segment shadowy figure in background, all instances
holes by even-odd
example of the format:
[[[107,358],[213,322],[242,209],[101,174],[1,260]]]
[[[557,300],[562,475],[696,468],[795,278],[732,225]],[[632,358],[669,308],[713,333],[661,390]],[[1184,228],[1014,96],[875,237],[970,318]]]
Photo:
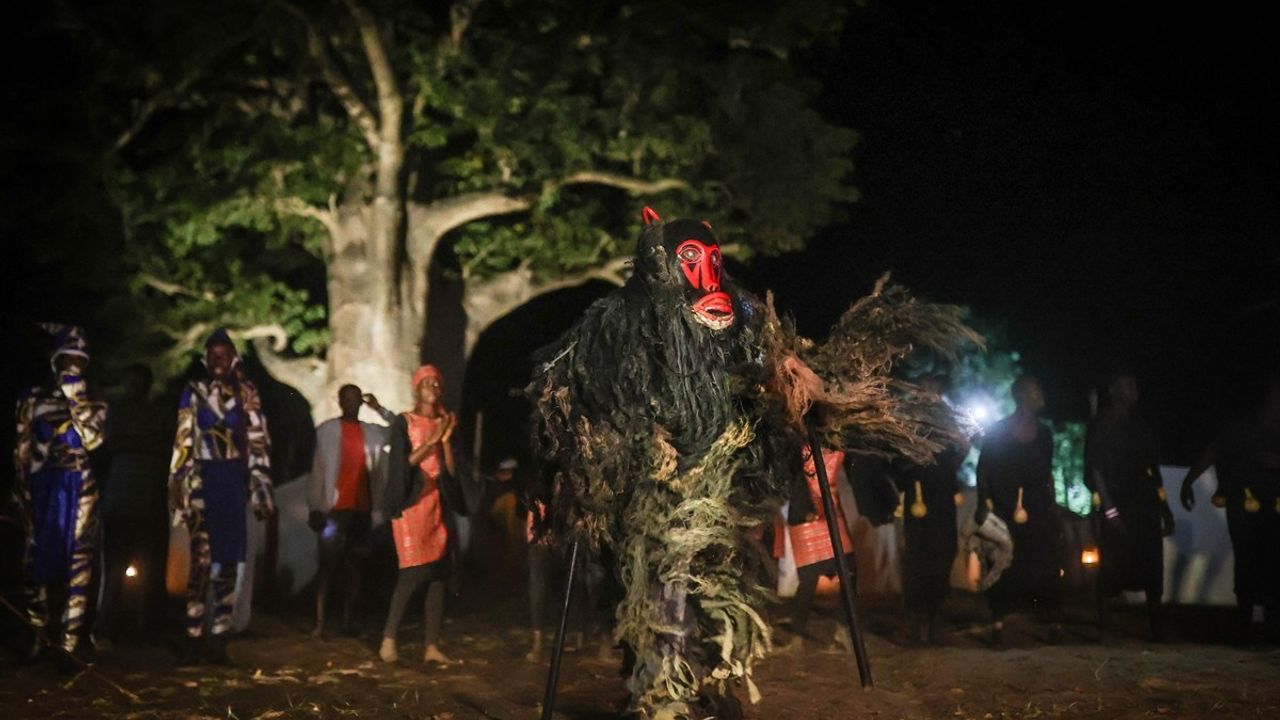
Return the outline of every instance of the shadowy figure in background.
[[[451,440],[457,421],[454,413],[446,411],[441,401],[443,377],[434,365],[424,365],[415,372],[412,380],[415,396],[415,409],[396,416],[392,422],[384,499],[385,513],[390,517],[400,571],[383,632],[379,655],[384,662],[395,662],[399,658],[396,636],[409,601],[419,587],[426,585],[424,662],[446,664],[450,661],[439,648],[445,597],[451,562],[450,555],[451,533],[446,524],[446,511],[464,514],[466,509],[457,479]]]
[[[535,525],[542,525],[546,518],[546,506],[540,501],[535,500],[527,517],[526,539],[528,544],[528,591],[531,634],[531,648],[524,658],[530,662],[541,661],[545,640],[544,627],[548,619],[548,598],[554,598],[561,604],[564,600],[562,592],[569,563],[566,545],[554,545],[548,534],[535,534]],[[600,583],[603,569],[591,552],[580,549],[573,582],[571,610],[574,630],[567,628],[566,651],[577,652],[585,647],[588,636],[595,636],[600,623],[597,613]],[[606,658],[611,654],[612,642],[601,636],[598,657]]]
[[[798,578],[796,594],[791,604],[790,629],[794,636],[787,646],[788,650],[802,649],[807,636],[807,626],[820,577],[834,577],[838,574],[835,556],[824,509],[816,466],[809,446],[802,449],[803,473],[792,486],[789,498],[786,527],[781,527],[781,521],[775,524],[774,555],[781,558],[785,546],[782,533],[786,532],[790,540]],[[826,448],[822,453],[828,483],[835,508],[841,546],[845,553],[851,577],[847,580],[855,589],[857,584],[856,562],[853,557],[853,543],[842,511],[838,489],[839,478],[845,464],[845,452]],[[835,638],[847,651],[853,652],[847,628],[838,623]]]
[[[274,510],[273,488],[270,475],[270,437],[256,386],[243,375],[240,358],[226,330],[219,329],[206,341],[204,363],[208,376],[188,382],[180,398],[169,480],[170,503],[174,525],[185,524],[190,536],[190,572],[186,596],[186,638],[180,662],[189,665],[203,660],[218,664],[231,664],[225,650],[236,598],[238,565],[247,557],[247,503],[251,501],[256,519],[265,520]],[[207,620],[212,631],[200,654]]]
[[[1105,626],[1105,597],[1126,590],[1141,590],[1145,592],[1152,640],[1161,641],[1164,637],[1162,597],[1163,587],[1163,536],[1172,535],[1174,524],[1159,469],[1159,450],[1156,435],[1137,412],[1138,386],[1135,377],[1129,371],[1119,371],[1110,378],[1107,391],[1108,403],[1089,429],[1085,452],[1085,482],[1092,492],[1095,517],[1099,515],[1098,534],[1100,557],[1100,622]]]
[[[1193,484],[1210,466],[1215,467],[1219,485],[1212,498],[1215,505],[1225,508],[1229,534],[1234,555],[1234,588],[1237,599],[1240,640],[1250,640],[1254,605],[1263,605],[1270,640],[1280,642],[1280,371],[1273,371],[1268,378],[1266,392],[1258,409],[1231,422],[1184,477],[1180,493],[1181,502],[1189,512],[1195,503]]]
[[[488,537],[487,557],[482,559],[482,569],[488,577],[488,592],[495,597],[510,594],[520,586],[518,580],[524,568],[523,561],[526,554],[527,526],[526,519],[522,510],[520,472],[519,462],[513,458],[506,458],[498,464],[491,479],[487,480],[482,506],[486,508]]]
[[[102,509],[104,532],[104,571],[102,597],[95,629],[96,640],[120,640],[123,634],[125,617],[132,615],[134,630],[146,630],[152,613],[162,600],[164,589],[165,555],[168,539],[165,517],[168,438],[163,415],[150,398],[154,375],[146,365],[135,364],[127,367],[122,396],[113,403],[106,427],[107,444],[111,455],[110,475],[104,487]]]
[[[923,641],[923,628],[927,628],[927,637],[930,644],[940,643],[939,617],[942,606],[950,591],[950,579],[958,544],[956,504],[960,487],[958,472],[970,448],[966,443],[961,446],[950,445],[935,456],[935,463],[925,467],[897,462],[894,475],[903,493],[903,514],[904,550],[902,575],[904,602],[909,617],[911,641],[918,643]],[[941,397],[946,390],[946,377],[930,376],[921,383],[922,391]]]
[[[383,450],[389,435],[389,427],[359,421],[358,416],[361,405],[366,404],[390,424],[396,416],[381,406],[372,394],[363,394],[358,386],[348,383],[338,390],[338,399],[341,415],[323,422],[316,430],[316,448],[307,487],[308,524],[317,535],[319,560],[314,638],[324,638],[327,600],[335,574],[342,570],[342,633],[354,635],[353,614],[359,595],[364,566],[370,555],[370,538],[373,524],[372,509],[379,506],[381,483],[376,479],[383,466]]]
[[[1041,384],[1033,376],[1021,376],[1013,383],[1012,392],[1016,405],[1015,413],[994,425],[984,436],[977,471],[978,508],[975,514],[975,524],[981,526],[986,514],[992,512],[1007,524],[1013,543],[1013,563],[986,593],[992,614],[991,643],[997,647],[1004,646],[1003,619],[1014,609],[1029,604],[1040,609],[1042,616],[1050,620],[1050,643],[1061,640],[1061,533],[1055,502],[1052,474],[1053,441],[1050,429],[1036,418],[1045,405]]]
[[[60,671],[70,672],[78,668],[69,655],[82,646],[98,521],[98,486],[90,455],[103,446],[106,405],[90,401],[83,375],[89,364],[88,346],[79,327],[47,324],[43,326],[53,337],[51,360],[53,375],[50,383],[29,389],[17,402],[17,438],[14,457],[17,474],[14,494],[26,537],[24,580],[28,618],[34,632],[26,654],[28,662],[39,659],[50,642],[57,642],[64,652],[56,657]],[[66,588],[60,639],[47,636],[49,589],[63,584]]]

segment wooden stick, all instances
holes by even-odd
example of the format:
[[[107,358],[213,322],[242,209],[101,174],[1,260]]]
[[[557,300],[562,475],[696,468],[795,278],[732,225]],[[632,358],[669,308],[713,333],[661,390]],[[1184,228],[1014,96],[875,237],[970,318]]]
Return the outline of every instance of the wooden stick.
[[[86,662],[61,646],[50,644],[51,647],[71,658],[76,663],[82,667],[82,674],[88,673],[93,675],[126,697],[133,703],[138,704],[142,703],[140,696],[126,689],[96,669],[94,664]],[[16,608],[4,597],[0,595],[0,601],[9,611],[34,630],[35,628],[28,617]],[[80,676],[67,683],[67,688]]]
[[[579,547],[579,543],[576,539],[571,545],[563,605],[554,646],[544,695],[541,720],[551,720],[554,710],[554,706],[566,633]]]
[[[830,538],[840,579],[840,587],[846,619],[849,628],[861,684],[863,688],[872,688],[873,684],[869,663],[863,639],[858,624],[851,576],[845,558],[845,551],[841,543],[835,507],[822,454],[821,445],[816,429],[809,427],[809,436],[811,452],[817,476]]]

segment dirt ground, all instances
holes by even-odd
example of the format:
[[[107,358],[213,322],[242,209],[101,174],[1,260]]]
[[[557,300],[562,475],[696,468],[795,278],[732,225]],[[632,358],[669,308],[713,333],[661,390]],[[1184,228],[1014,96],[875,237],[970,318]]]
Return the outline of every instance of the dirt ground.
[[[1183,718],[1280,718],[1280,649],[1275,645],[1223,645],[1229,614],[1219,610],[1174,608],[1172,642],[1156,645],[1144,642],[1142,615],[1124,609],[1113,614],[1113,630],[1101,644],[1082,614],[1072,618],[1064,643],[1046,646],[1044,629],[1029,619],[1015,618],[1006,630],[1008,650],[987,648],[978,599],[964,595],[950,602],[945,643],[940,647],[915,647],[906,641],[902,618],[891,603],[862,608],[876,688],[859,689],[854,658],[825,643],[810,643],[804,651],[773,654],[758,667],[756,678],[764,700],[746,709],[748,718]],[[539,714],[547,663],[525,661],[529,633],[520,627],[522,608],[515,598],[476,609],[455,607],[445,629],[445,651],[459,662],[444,668],[421,664],[420,625],[402,630],[401,662],[389,666],[375,659],[375,618],[363,638],[308,639],[307,620],[257,614],[252,627],[229,647],[235,668],[175,668],[175,655],[164,646],[122,646],[99,654],[94,671],[63,678],[48,663],[29,667],[0,659],[0,718],[59,718],[279,720],[296,718],[535,719]],[[602,657],[591,647],[566,656],[555,717],[588,720],[616,717],[623,694],[617,654]],[[818,617],[811,626],[814,634],[829,638],[837,625],[831,617]],[[98,672],[122,688],[114,689]]]

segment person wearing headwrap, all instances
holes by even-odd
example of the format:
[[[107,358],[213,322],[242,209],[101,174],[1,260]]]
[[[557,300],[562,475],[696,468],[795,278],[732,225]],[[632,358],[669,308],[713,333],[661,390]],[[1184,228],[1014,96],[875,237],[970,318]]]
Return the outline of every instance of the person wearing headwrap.
[[[59,646],[70,654],[84,638],[87,592],[91,579],[97,523],[98,490],[90,455],[103,446],[106,405],[89,399],[83,374],[89,363],[88,346],[79,327],[46,323],[41,326],[53,336],[51,359],[53,376],[51,384],[31,388],[20,397],[16,408],[17,438],[15,449],[15,497],[26,538],[24,580],[28,617],[34,633],[27,660],[36,660],[53,639],[47,636],[49,586],[65,583],[67,589]],[[58,655],[62,670],[74,669],[66,655]]]
[[[273,490],[270,475],[270,437],[256,386],[244,376],[236,349],[226,331],[219,329],[206,341],[204,363],[208,376],[188,382],[181,395],[169,477],[170,505],[174,525],[185,524],[190,534],[191,565],[186,598],[186,643],[183,649],[183,663],[196,663],[207,623],[212,631],[205,648],[207,661],[223,664],[230,663],[225,650],[227,633],[231,630],[238,566],[247,556],[246,502],[251,502],[257,519],[264,519],[274,511]],[[213,605],[207,602],[212,589]]]
[[[837,577],[837,563],[828,528],[816,466],[809,447],[802,450],[804,472],[802,482],[794,482],[790,492],[785,526],[779,516],[775,521],[773,556],[780,559],[784,556],[786,542],[789,537],[798,577],[798,586],[791,606],[790,629],[794,636],[787,649],[803,648],[805,638],[813,639],[807,633],[808,620],[820,577]],[[841,545],[849,559],[849,567],[855,567],[852,555],[853,544],[841,507],[838,488],[840,474],[845,471],[845,452],[828,449],[822,452],[826,475],[835,509]],[[836,640],[845,642],[839,629]]]
[[[447,664],[449,660],[439,647],[447,580],[450,572],[450,532],[446,522],[448,511],[464,514],[465,509],[457,483],[453,452],[450,442],[457,420],[455,413],[446,411],[441,402],[443,377],[434,365],[423,365],[412,376],[415,405],[413,409],[396,416],[391,425],[389,454],[386,460],[386,487],[383,493],[383,512],[390,518],[399,566],[399,574],[384,628],[379,655],[384,662],[396,662],[399,656],[396,636],[409,600],[419,587],[426,584],[424,662]]]

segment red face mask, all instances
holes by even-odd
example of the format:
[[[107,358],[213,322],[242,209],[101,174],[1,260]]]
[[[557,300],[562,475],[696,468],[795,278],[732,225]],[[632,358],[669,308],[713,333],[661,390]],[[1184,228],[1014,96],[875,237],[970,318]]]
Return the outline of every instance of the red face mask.
[[[691,291],[691,308],[697,321],[714,330],[722,330],[732,325],[734,318],[733,304],[729,295],[721,290],[722,258],[718,245],[714,243],[707,244],[693,237],[679,243],[675,248],[676,260]]]
[[[678,219],[662,225],[662,241],[665,259],[673,273],[678,266],[677,278],[681,278],[685,297],[695,320],[715,332],[732,327],[735,319],[733,298],[722,289],[723,264],[720,248],[709,223],[685,219]],[[661,223],[661,219],[653,209],[645,206],[642,215],[646,227]]]

